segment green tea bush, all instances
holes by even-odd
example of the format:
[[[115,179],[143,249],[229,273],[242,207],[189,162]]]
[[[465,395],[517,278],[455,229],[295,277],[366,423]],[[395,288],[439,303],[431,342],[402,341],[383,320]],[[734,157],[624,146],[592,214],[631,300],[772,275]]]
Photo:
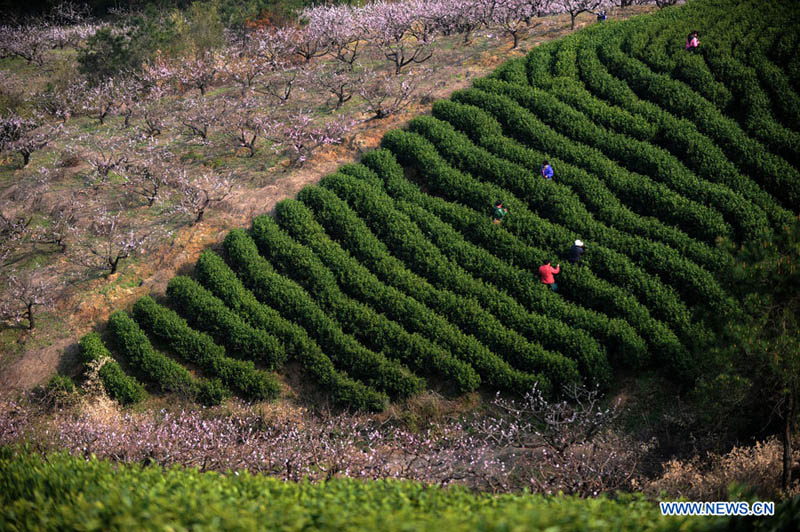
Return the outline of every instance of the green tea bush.
[[[661,125],[653,140],[678,156],[690,167],[700,175],[707,179],[726,184],[731,189],[738,192],[765,212],[774,225],[780,225],[792,218],[791,213],[779,206],[770,195],[760,188],[756,182],[740,172],[720,147],[708,137],[701,133],[692,121],[674,116],[648,101],[639,99],[627,84],[611,75],[597,57],[597,42],[589,41],[579,48],[578,57],[582,80],[590,91],[614,105],[640,115],[651,122]],[[768,225],[760,223],[754,226],[745,228],[744,238],[756,237],[768,229]]]
[[[485,284],[468,274],[457,264],[443,256],[437,248],[427,240],[417,226],[404,215],[391,207],[391,201],[386,201],[384,193],[367,183],[335,173],[323,179],[320,185],[333,191],[348,202],[365,221],[372,231],[411,269],[437,286],[467,297],[474,297],[495,316],[511,325],[529,339],[554,337],[553,341],[547,343],[554,345],[557,337],[568,342],[564,337],[573,334],[568,326],[549,317],[531,313],[503,291]],[[601,384],[607,383],[610,376],[607,358],[604,352],[590,349],[591,344],[587,342],[580,351],[568,354],[578,358],[579,367],[586,378]],[[515,353],[506,344],[500,344],[491,347],[509,357]],[[564,382],[563,376],[557,381]]]
[[[259,300],[268,304],[279,310],[288,318],[301,325],[325,351],[337,367],[368,385],[396,396],[406,396],[417,392],[421,384],[419,379],[413,377],[406,371],[391,363],[382,355],[366,349],[351,336],[345,334],[338,323],[321,309],[307,292],[296,283],[276,273],[271,264],[259,254],[256,244],[248,234],[240,230],[231,230],[224,241],[225,252],[232,265],[244,282]]]
[[[476,206],[491,205],[500,196],[513,214],[505,225],[519,236],[524,235],[528,242],[546,242],[553,250],[561,247],[580,236],[536,216],[511,194],[494,186],[476,182],[468,174],[462,174],[443,164],[429,143],[415,134],[403,132],[389,132],[384,136],[383,145],[393,151],[402,162],[417,169],[431,189]],[[626,268],[627,257],[597,244],[590,259],[588,256],[586,266],[597,272],[612,273],[616,284],[624,284],[632,288],[640,288],[635,292],[646,292],[640,289],[645,282],[656,290],[647,291],[650,298],[654,299],[654,291],[665,292],[663,288],[657,288],[661,283],[656,279],[650,278],[636,266],[631,265]],[[683,372],[689,371],[691,365],[685,351],[674,352],[670,363]],[[728,301],[722,300],[718,304],[727,305]],[[694,301],[699,305],[703,301]]]
[[[687,88],[684,84],[665,75],[653,73],[639,61],[622,53],[618,40],[624,36],[620,35],[616,38],[610,38],[597,47],[598,55],[612,73],[625,80],[637,94],[658,104],[674,114],[691,119],[698,128],[717,142],[731,159],[751,173],[759,176],[759,184],[772,194],[783,206],[795,210],[800,208],[800,173],[784,160],[766,151],[762,145],[747,136],[733,120],[722,115],[713,105]]]
[[[424,530],[428,531],[515,530],[571,529],[576,530],[617,530],[623,532],[710,530],[749,524],[718,518],[661,517],[657,504],[640,497],[621,494],[613,499],[521,494],[507,495],[474,494],[461,487],[443,487],[399,480],[363,481],[338,477],[322,483],[300,482],[294,483],[243,471],[227,474],[175,467],[166,470],[157,465],[118,465],[108,461],[57,454],[43,456],[16,452],[8,448],[0,450],[0,519],[14,530],[61,530],[84,529],[91,525],[106,529],[129,528],[169,529],[276,530],[297,530],[305,527],[317,530],[378,531]],[[776,505],[776,516],[751,522],[749,526],[790,528],[798,508],[796,499]]]
[[[79,350],[81,359],[85,365],[103,358],[108,359],[100,369],[98,373],[107,394],[122,405],[135,404],[144,399],[146,395],[144,388],[134,377],[126,375],[117,361],[112,358],[111,354],[102,341],[98,333],[92,332],[83,336],[79,342]]]
[[[109,325],[116,347],[125,355],[132,365],[144,374],[162,391],[176,392],[195,398],[199,392],[203,392],[201,399],[208,400],[207,405],[219,404],[229,392],[223,392],[218,385],[201,381],[193,377],[186,368],[154,349],[146,335],[136,322],[124,311],[117,311],[110,316]]]
[[[714,249],[690,237],[684,232],[673,226],[668,225],[650,216],[639,215],[621,203],[617,196],[607,187],[605,181],[584,170],[556,157],[527,147],[500,134],[483,133],[500,126],[495,119],[479,108],[446,100],[434,103],[433,116],[447,122],[493,154],[537,173],[541,160],[548,159],[558,170],[558,183],[567,187],[577,195],[587,208],[600,220],[612,227],[668,245],[694,261],[717,272],[726,268],[730,262],[730,255],[720,250]]]
[[[185,276],[176,276],[168,283],[167,294],[171,303],[197,328],[208,331],[221,343],[225,344],[232,353],[243,359],[257,361],[266,365],[270,369],[280,367],[286,359],[286,352],[281,342],[265,331],[255,329],[227,307],[224,303],[195,281]]]
[[[340,289],[335,276],[323,263],[320,256],[310,248],[291,239],[287,233],[280,231],[271,217],[259,217],[254,220],[253,229],[254,237],[262,250],[269,250],[269,258],[275,267],[282,267],[284,273],[300,283],[345,327],[366,346],[378,352],[391,353],[391,358],[408,365],[414,372],[426,375],[436,375],[455,384],[462,391],[475,390],[479,381],[477,375],[469,366],[419,334],[410,333],[403,328],[402,324],[387,318],[395,300],[383,301],[388,306],[372,308],[361,299],[350,298]],[[306,229],[311,218],[308,212],[302,213],[287,203],[278,204],[275,211],[283,214],[282,219],[284,224],[298,230]],[[368,282],[363,278],[356,281],[361,283]]]
[[[465,250],[458,242],[473,241],[473,249],[484,257],[465,260],[460,264],[480,278],[494,270],[481,247],[504,262],[535,271],[551,253],[522,243],[501,226],[487,223],[486,215],[456,203],[448,202],[441,198],[423,193],[420,189],[403,177],[403,169],[388,150],[382,149],[367,153],[361,161],[383,179],[386,191],[395,198],[422,208],[430,216],[435,216],[453,228],[449,230],[441,226],[442,235],[429,235]],[[569,302],[559,295],[539,290],[536,297],[522,298],[525,305],[532,310],[557,318],[585,331],[608,347],[608,352],[632,362],[646,358],[644,340],[636,334],[628,323],[619,319],[610,319],[602,314]],[[594,277],[594,285],[576,285],[576,290],[583,293],[580,302],[610,313],[607,307],[620,310],[620,298],[632,299],[619,288]],[[368,233],[368,229],[346,232],[337,227],[336,231],[347,236],[346,242],[357,242],[360,235]],[[364,168],[359,165],[345,165],[341,171],[365,179]],[[578,269],[590,277],[592,273],[586,269]],[[399,278],[394,273],[388,273],[389,278]],[[446,253],[451,246],[446,246],[441,249]],[[412,281],[408,286],[413,287],[418,284]],[[361,260],[372,260],[361,255]],[[454,311],[447,311],[448,315],[454,315]]]
[[[473,144],[465,134],[456,131],[448,124],[430,116],[413,119],[408,129],[419,133],[432,142],[443,157],[459,169],[505,187],[526,200],[530,208],[545,217],[581,234],[586,238],[613,248],[633,249],[644,244],[651,247],[661,248],[668,253],[678,251],[685,256],[689,251],[695,263],[714,272],[730,265],[730,258],[723,252],[685,238],[678,250],[658,241],[654,242],[616,229],[596,220],[576,194],[561,182],[561,170],[559,166],[559,180],[545,180],[529,169],[497,156]]]
[[[339,246],[336,255],[316,251],[321,255],[327,255],[331,260],[338,259],[338,269],[359,272],[358,279],[362,281],[358,289],[368,294],[363,297],[376,299],[387,314],[391,313],[407,324],[408,328],[423,331],[433,340],[447,349],[477,371],[490,386],[508,386],[514,379],[510,368],[502,359],[513,362],[519,369],[543,373],[546,378],[539,381],[545,392],[548,387],[548,378],[558,384],[558,375],[546,372],[529,343],[523,341],[510,347],[514,349],[529,348],[518,355],[506,353],[498,349],[496,354],[475,338],[483,339],[493,345],[491,331],[496,332],[503,327],[472,300],[461,298],[449,292],[443,292],[407,270],[399,260],[392,261],[386,250],[363,223],[359,225],[357,216],[346,203],[329,190],[318,187],[308,187],[298,198],[314,210],[319,221],[341,236],[348,230],[357,230],[359,243],[369,248],[362,253],[350,246],[352,239],[348,236],[348,248],[361,265]],[[373,270],[380,273],[387,284],[383,284],[363,264],[372,264],[365,258],[369,253],[391,263]],[[561,373],[572,381],[580,378],[572,361],[564,359],[560,361],[567,366]],[[318,225],[317,240],[323,240],[324,229]],[[409,282],[415,286],[410,292],[401,290],[409,286]],[[463,330],[473,333],[468,336]]]
[[[290,356],[300,361],[303,367],[316,381],[322,390],[332,398],[337,405],[361,410],[380,411],[384,409],[388,400],[386,395],[373,389],[335,369],[329,357],[323,353],[318,344],[310,338],[303,328],[281,316],[278,311],[258,301],[220,256],[210,250],[206,250],[201,255],[195,267],[195,271],[199,281],[217,297],[254,327],[268,331],[282,342]]]
[[[167,345],[182,358],[198,365],[206,374],[217,377],[229,388],[239,393],[246,400],[267,400],[276,398],[281,387],[274,375],[256,369],[252,361],[235,360],[226,356],[224,348],[214,343],[210,336],[189,327],[188,323],[175,312],[158,304],[148,295],[135,302],[132,310],[134,318],[142,327]]]
[[[451,355],[466,354],[466,336],[446,320],[437,315],[428,308],[394,288],[382,283],[360,263],[329,238],[322,227],[315,221],[312,213],[300,202],[285,199],[276,206],[276,219],[283,229],[299,242],[312,250],[315,254],[335,276],[341,288],[356,300],[367,303],[401,325],[410,332],[418,332],[445,350],[427,348],[428,359],[419,362],[423,372],[439,373],[451,382],[456,383],[462,392],[477,389],[481,379],[469,363]],[[481,348],[480,344],[472,341],[470,348]]]

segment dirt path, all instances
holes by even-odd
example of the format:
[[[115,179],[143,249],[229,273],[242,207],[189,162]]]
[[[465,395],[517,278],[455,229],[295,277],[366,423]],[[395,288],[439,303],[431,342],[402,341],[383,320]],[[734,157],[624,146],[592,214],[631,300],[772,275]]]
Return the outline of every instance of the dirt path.
[[[203,223],[179,230],[171,243],[167,243],[147,255],[147,260],[130,265],[115,275],[82,284],[79,289],[57,303],[56,314],[66,317],[66,330],[59,330],[57,338],[45,347],[27,350],[0,374],[0,390],[11,391],[28,390],[46,380],[55,371],[74,376],[80,369],[77,354],[77,339],[94,328],[104,325],[111,312],[131,305],[139,297],[153,293],[163,293],[169,280],[177,274],[189,272],[203,250],[220,242],[231,228],[248,227],[254,216],[272,211],[278,201],[295,196],[304,186],[315,183],[344,164],[356,160],[361,153],[377,146],[385,131],[403,127],[413,117],[430,110],[430,103],[409,108],[397,116],[361,123],[347,143],[317,151],[303,168],[280,170],[273,183],[257,189],[243,187],[207,217]],[[535,34],[520,42],[520,48],[508,52],[508,44],[501,44],[463,64],[464,77],[433,93],[435,99],[446,98],[454,91],[470,86],[473,80],[489,73],[506,60],[525,54],[541,42],[560,37],[568,33],[569,17],[559,17],[550,21]],[[34,334],[49,334],[44,330],[37,330]],[[629,13],[639,14],[641,9]]]

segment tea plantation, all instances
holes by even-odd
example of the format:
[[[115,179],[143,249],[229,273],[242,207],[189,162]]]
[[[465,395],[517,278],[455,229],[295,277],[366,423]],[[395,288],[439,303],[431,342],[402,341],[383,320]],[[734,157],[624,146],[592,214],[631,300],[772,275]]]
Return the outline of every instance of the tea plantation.
[[[694,382],[714,341],[714,325],[741,312],[730,287],[731,254],[717,243],[721,237],[737,243],[768,233],[796,218],[800,205],[800,29],[798,4],[783,2],[703,0],[623,22],[606,21],[539,47],[524,58],[511,60],[486,79],[433,105],[432,114],[415,118],[406,129],[386,133],[381,147],[277,205],[275,216],[258,216],[249,231],[231,230],[220,252],[204,251],[192,277],[174,277],[163,300],[142,298],[129,314],[121,310],[110,317],[106,343],[93,333],[80,342],[87,363],[110,350],[136,375],[125,375],[115,363],[100,373],[110,393],[124,404],[144,397],[140,379],[152,390],[184,393],[212,405],[233,393],[249,401],[275,398],[281,389],[274,373],[288,360],[298,361],[307,376],[339,406],[379,412],[392,400],[410,397],[432,386],[454,395],[478,389],[523,392],[535,385],[553,394],[570,382],[607,387],[617,372],[657,367],[678,384]],[[561,264],[556,292],[541,283],[537,269],[548,259]],[[576,238],[587,244],[579,265],[567,264],[567,253]],[[688,53],[683,45],[689,30],[699,30],[702,43],[697,53]],[[491,223],[492,208],[498,200],[509,210],[502,223]],[[544,179],[539,169],[545,159],[554,167],[554,180]]]
[[[14,454],[7,447],[0,452],[0,518],[9,530],[112,530],[136,528],[150,530],[380,530],[618,530],[622,531],[689,530],[789,530],[799,510],[795,499],[776,506],[776,516],[767,520],[727,520],[705,517],[659,517],[658,506],[639,497],[623,496],[617,500],[528,495],[475,495],[462,488],[444,488],[405,481],[388,480],[368,482],[342,478],[320,484],[283,482],[277,479],[240,472],[235,474],[200,473],[195,469],[174,468],[164,471],[159,466],[113,465],[109,462],[54,454],[44,459],[38,455]]]

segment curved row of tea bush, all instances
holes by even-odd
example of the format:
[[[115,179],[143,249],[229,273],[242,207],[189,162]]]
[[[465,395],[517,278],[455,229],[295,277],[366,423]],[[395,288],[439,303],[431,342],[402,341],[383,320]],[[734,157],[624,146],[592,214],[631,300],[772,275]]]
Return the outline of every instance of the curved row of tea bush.
[[[424,116],[413,119],[408,128],[422,135],[432,142],[443,157],[459,170],[480,176],[510,190],[526,201],[531,209],[541,215],[583,234],[589,239],[608,245],[613,242],[622,247],[633,247],[641,237],[620,230],[597,219],[573,190],[563,184],[560,177],[562,173],[559,166],[559,180],[545,180],[528,168],[493,154],[482,147],[474,145],[466,134],[456,131],[453,126],[434,117]],[[720,252],[687,237],[681,250],[684,254],[688,251],[697,264],[717,272],[728,262]],[[656,246],[668,245],[656,240],[650,244]]]
[[[597,57],[598,39],[593,40],[583,39],[579,48],[577,58],[581,80],[592,93],[616,107],[630,112],[658,125],[658,130],[652,141],[668,150],[679,158],[690,168],[705,179],[722,183],[742,195],[765,212],[774,226],[784,223],[792,218],[792,214],[778,204],[772,196],[762,189],[760,185],[743,172],[729,159],[729,155],[708,136],[700,131],[695,123],[685,118],[676,117],[653,103],[638,97],[625,81],[613,77]],[[769,228],[766,224],[759,224],[747,228],[742,236],[746,238],[757,236]],[[533,67],[537,63],[527,62],[528,67]]]
[[[622,46],[624,51],[640,60],[656,71],[671,73],[673,77],[685,82],[694,90],[713,103],[722,112],[736,119],[746,132],[772,152],[784,158],[790,163],[796,165],[799,160],[800,138],[797,133],[780,124],[773,114],[770,98],[756,69],[742,62],[735,52],[737,43],[748,43],[747,48],[762,46],[767,47],[776,36],[777,28],[786,23],[785,9],[781,16],[769,15],[765,5],[758,9],[759,17],[742,16],[754,9],[753,3],[743,3],[729,9],[723,18],[716,17],[703,33],[706,40],[714,45],[700,48],[703,57],[689,63],[677,59],[697,55],[683,53],[678,47],[672,46],[672,55],[668,54],[664,45],[658,46],[659,42],[679,42],[681,37],[676,34],[675,29],[680,27],[681,18],[692,15],[691,10],[676,14],[668,19],[659,16],[659,22],[673,31],[661,31],[655,44],[644,49],[639,43],[646,42],[653,34],[651,22],[647,32],[641,31],[629,34]],[[682,64],[679,75],[673,73],[677,68],[676,62]],[[709,86],[717,89],[709,97]],[[717,94],[724,94],[725,98],[713,98]],[[762,55],[760,61],[766,61]]]
[[[754,198],[746,196],[747,190],[730,186],[745,180],[711,140],[697,132],[696,127],[688,120],[674,118],[655,106],[637,100],[637,105],[624,108],[596,97],[578,80],[571,77],[548,77],[548,73],[537,74],[537,86],[547,89],[547,93],[566,104],[557,109],[542,101],[542,106],[552,114],[555,110],[560,113],[560,124],[566,123],[573,132],[572,137],[590,141],[585,146],[597,140],[603,145],[608,142],[603,131],[590,131],[595,128],[602,126],[608,131],[622,135],[615,144],[621,160],[631,160],[618,150],[625,147],[629,140],[636,140],[637,150],[626,149],[640,159],[645,156],[652,158],[649,163],[635,167],[637,179],[644,175],[669,175],[670,193],[693,199],[695,205],[710,201],[734,228],[738,238],[751,238],[759,235],[769,227],[762,208],[765,203],[774,209],[774,201],[767,197],[758,206],[750,203]],[[591,63],[596,67],[587,74],[597,84],[601,75],[595,63]],[[496,83],[490,84],[490,80],[484,80],[476,86],[484,88],[499,87]],[[576,155],[587,148],[582,145],[571,148],[568,143],[565,151],[579,150]],[[623,92],[619,86],[612,83],[605,91]],[[576,52],[575,61],[579,57],[576,50],[563,44],[558,50],[566,48]],[[598,146],[606,154],[613,157],[614,152]],[[577,137],[573,134],[576,129],[582,133]],[[626,168],[619,168],[620,172],[627,173]],[[686,222],[676,222],[685,227]],[[666,157],[666,151],[674,158]]]
[[[616,163],[597,147],[575,141],[544,123],[531,113],[507,98],[472,89],[458,93],[453,99],[457,102],[476,106],[492,114],[503,126],[505,134],[530,147],[546,153],[546,158],[556,165],[559,158],[600,178],[627,207],[641,215],[654,215],[664,222],[676,225],[689,235],[710,243],[719,235],[730,234],[731,229],[721,214],[702,204],[687,198],[680,193],[644,174],[632,172]],[[742,220],[738,218],[734,221],[737,228],[743,225],[749,232],[748,216]],[[766,224],[756,223],[757,230],[761,230]],[[559,180],[561,175],[560,166],[558,171]],[[479,135],[482,131],[469,134]]]
[[[311,211],[303,204],[288,200],[278,204],[276,211],[278,222],[299,240],[310,247],[337,277],[341,286],[351,292],[353,297],[367,302],[407,328],[419,332],[455,355],[481,380],[492,386],[507,387],[518,378],[507,364],[474,337],[466,334],[451,322],[455,322],[465,330],[475,333],[456,318],[463,309],[478,317],[471,322],[478,325],[494,318],[468,300],[460,299],[453,295],[437,294],[438,290],[420,279],[421,289],[434,292],[429,296],[419,301],[394,286],[386,284],[327,235],[324,228],[315,220]],[[557,386],[579,380],[577,369],[571,361],[552,353],[536,351],[527,353],[524,351],[517,356],[512,355],[503,357],[512,360],[520,370],[540,372]],[[328,190],[318,187],[306,187],[300,199],[319,207],[315,213],[324,210],[323,219],[334,219],[340,224],[352,221],[354,214],[344,202]],[[451,303],[446,308],[438,307],[439,314],[425,304],[432,298]],[[397,275],[408,275],[410,272],[394,270]],[[547,379],[541,379],[540,386],[548,387]],[[365,237],[370,230],[363,226],[362,232]]]
[[[443,251],[448,251],[451,258],[461,264],[470,266],[477,276],[506,289],[520,302],[530,307],[532,303],[543,303],[543,310],[550,314],[561,305],[574,311],[581,308],[576,304],[567,304],[558,296],[547,290],[543,290],[540,281],[527,270],[514,268],[508,263],[536,266],[544,261],[547,255],[533,250],[517,241],[497,226],[491,226],[486,242],[499,247],[508,262],[502,261],[484,249],[469,243],[450,226],[437,217],[444,214],[448,221],[464,225],[463,234],[475,235],[483,228],[488,228],[485,217],[475,213],[470,222],[464,208],[453,205],[450,209],[444,210],[443,202],[430,200],[423,206],[400,201],[398,207],[408,214]],[[571,268],[565,265],[562,275],[567,294],[572,295],[575,303],[594,303],[606,312],[612,311],[626,315],[627,320],[641,331],[647,343],[659,359],[674,362],[687,359],[686,351],[671,330],[649,317],[647,310],[630,297],[594,277],[587,268]],[[617,327],[618,322],[603,315],[584,311],[580,314],[573,312],[570,316],[570,325],[590,331],[598,338],[604,338],[603,330],[607,327],[615,327],[618,333],[627,334],[631,326],[623,323],[623,328]],[[634,367],[645,361],[647,355],[624,343],[618,345],[609,340],[609,353],[620,366]],[[365,157],[366,163],[376,168],[385,179],[391,180],[392,166],[391,155]],[[703,334],[697,328],[693,338],[695,343],[703,342]],[[405,197],[413,198],[415,194],[404,192]],[[581,350],[580,342],[574,349]],[[400,168],[395,161],[393,167]]]
[[[204,404],[209,405],[219,404],[230,395],[230,391],[218,380],[197,379],[182,365],[154,349],[145,333],[133,319],[125,311],[117,311],[110,316],[108,324],[116,347],[136,369],[142,373],[162,391],[176,392],[191,397],[195,397]]]
[[[402,131],[389,131],[381,143],[396,156],[399,162],[415,170],[418,176],[430,190],[447,198],[470,206],[476,210],[485,212],[488,220],[490,206],[500,198],[512,213],[504,221],[503,226],[523,240],[553,250],[566,249],[574,239],[583,236],[563,228],[530,212],[524,204],[508,191],[492,184],[477,181],[469,175],[457,171],[444,162],[431,144],[418,134]],[[613,274],[615,280],[638,295],[649,296],[664,294],[664,299],[669,300],[669,294],[674,294],[673,289],[665,286],[659,280],[648,275],[635,266],[624,255],[600,246],[594,246],[592,256],[586,256],[583,263],[599,273]],[[686,308],[679,304],[670,305],[674,312],[680,312],[679,307]]]
[[[395,153],[403,163],[415,167],[430,189],[459,201],[470,203],[475,207],[491,205],[495,198],[501,198],[512,213],[503,224],[527,242],[545,243],[552,249],[557,249],[581,236],[535,215],[510,193],[492,185],[476,182],[466,174],[461,174],[442,162],[428,142],[412,133],[392,131],[384,136],[383,144]],[[658,279],[647,274],[630,262],[626,256],[597,244],[592,247],[592,255],[586,257],[585,266],[596,272],[602,272],[635,292],[652,300],[657,299],[661,283]],[[707,301],[723,315],[732,312],[732,302],[715,294],[710,297],[696,294],[692,304],[701,305]],[[672,354],[677,357],[672,361],[683,368],[688,366],[687,356],[679,351]],[[702,291],[709,287],[696,287]]]
[[[144,296],[135,303],[132,310],[134,318],[140,326],[166,344],[174,352],[184,359],[196,364],[208,375],[219,378],[229,388],[238,392],[246,400],[266,400],[276,398],[280,388],[274,375],[256,369],[251,360],[237,360],[227,357],[224,348],[214,343],[211,337],[205,333],[197,331],[189,327],[188,323],[175,312],[160,305],[149,296]]]
[[[195,266],[195,273],[200,283],[246,320],[253,327],[267,331],[276,336],[286,348],[287,354],[300,362],[302,366],[338,405],[363,410],[380,411],[387,405],[388,397],[383,393],[375,390],[337,370],[330,359],[302,327],[284,318],[278,311],[258,301],[220,256],[209,249],[202,253]]]
[[[530,342],[512,329],[507,328],[496,316],[486,310],[480,301],[449,290],[446,286],[413,273],[414,268],[389,257],[387,248],[379,241],[371,230],[342,199],[331,193],[331,189],[317,188],[304,193],[299,199],[311,206],[320,222],[330,229],[332,234],[348,234],[347,245],[356,257],[397,288],[447,319],[431,314],[432,322],[424,325],[427,329],[442,321],[454,323],[462,330],[450,345],[459,351],[491,386],[510,386],[520,389],[531,382],[531,377],[510,368],[510,364],[523,371],[541,372],[556,385],[574,382],[579,378],[573,363],[559,353],[548,351],[538,344]],[[346,180],[351,179],[342,175],[323,178],[322,185],[331,186],[337,177]],[[601,350],[596,343],[587,348]],[[375,196],[367,197],[366,202],[375,201]]]
[[[447,122],[492,154],[537,174],[541,161],[547,159],[558,171],[557,185],[559,193],[566,188],[566,194],[575,194],[598,220],[621,231],[647,238],[663,243],[679,251],[694,261],[718,271],[729,262],[730,257],[722,251],[710,248],[705,244],[691,237],[676,227],[668,225],[653,217],[637,214],[622,203],[602,179],[549,153],[533,149],[513,139],[503,136],[501,126],[494,117],[476,107],[447,100],[434,103],[433,116]]]
[[[464,354],[473,366],[482,374],[492,375],[501,370],[495,377],[484,378],[490,385],[494,379],[508,379],[502,376],[506,371],[496,360],[501,360],[498,355],[509,359],[522,368],[529,369],[537,367],[544,362],[545,366],[562,367],[558,372],[564,374],[555,381],[572,380],[573,369],[561,358],[552,354],[542,357],[536,354],[538,349],[523,338],[506,328],[502,321],[482,307],[479,301],[436,286],[423,276],[412,271],[399,259],[391,255],[387,247],[345,201],[336,196],[332,191],[321,187],[306,187],[297,198],[310,208],[318,221],[332,237],[355,258],[385,283],[394,287],[428,307],[464,331],[465,341],[462,347],[455,343],[449,344],[460,351],[466,350]],[[591,350],[600,349],[589,335],[572,347],[577,348],[583,346]],[[340,168],[349,175],[357,171],[355,164]],[[495,347],[496,355],[487,349],[486,345]],[[520,354],[510,353],[504,349],[504,345]],[[326,180],[335,178],[329,175]]]
[[[169,281],[166,292],[170,302],[196,328],[207,331],[218,341],[226,346],[231,353],[243,359],[257,361],[272,369],[281,367],[286,358],[286,351],[279,340],[265,331],[255,329],[243,320],[220,300],[191,278],[184,276],[177,276]]]
[[[637,140],[628,136],[610,131],[588,119],[585,115],[562,102],[546,91],[529,87],[515,86],[499,80],[484,80],[474,85],[478,88],[507,96],[536,114],[539,119],[576,142],[598,149],[624,169],[662,181],[668,187],[698,205],[709,205],[704,209],[713,211],[714,216],[709,218],[707,213],[702,219],[703,225],[696,229],[698,237],[707,242],[713,242],[716,237],[731,235],[730,226],[735,226],[739,234],[743,234],[743,228],[759,223],[752,218],[758,214],[743,197],[722,185],[709,182],[696,176],[667,151],[650,143]],[[726,222],[709,225],[714,219],[721,216]],[[706,232],[698,232],[704,226]]]
[[[436,217],[444,223],[438,227],[442,234],[428,233],[428,237],[434,239],[442,251],[474,275],[490,282],[498,282],[498,257],[503,257],[503,272],[511,265],[535,271],[552,253],[523,244],[501,226],[487,223],[486,215],[459,204],[423,193],[418,187],[403,177],[403,169],[388,150],[382,149],[367,153],[361,162],[374,171],[373,177],[383,179],[386,192],[397,200],[399,209],[404,202],[421,208],[432,221]],[[646,347],[643,340],[634,332],[629,324],[618,319],[610,319],[605,315],[576,304],[572,304],[553,292],[537,290],[536,297],[519,298],[523,304],[533,312],[544,313],[585,331],[608,347],[608,351],[631,362],[646,358]],[[582,294],[580,298],[573,298],[574,302],[598,308],[602,312],[613,314],[630,301],[630,297],[623,294],[622,290],[595,277],[587,268],[567,270],[562,274],[570,279],[565,291],[559,292],[569,294],[571,287]],[[340,171],[365,179],[362,165],[345,165]],[[347,242],[357,242],[364,231],[347,233]],[[445,239],[448,245],[440,245]],[[509,277],[513,278],[516,274],[512,272]]]
[[[400,324],[387,318],[383,312],[379,312],[362,302],[349,297],[341,291],[333,274],[312,250],[294,240],[278,227],[277,223],[270,216],[260,216],[253,220],[253,237],[262,253],[279,272],[293,279],[306,289],[318,302],[322,308],[365,346],[377,352],[386,353],[389,359],[409,366],[414,372],[439,377],[456,383],[457,388],[463,391],[471,391],[477,387],[479,379],[469,366],[421,335],[407,332]],[[412,395],[415,389],[409,388],[405,395]]]
[[[143,400],[147,396],[144,387],[134,377],[126,375],[117,361],[113,359],[110,352],[104,344],[99,334],[94,331],[83,336],[79,342],[79,348],[81,359],[85,366],[102,359],[106,360],[98,371],[98,375],[102,382],[105,390],[111,398],[123,405],[134,404]]]
[[[448,259],[429,241],[409,218],[393,208],[382,191],[366,182],[340,173],[324,177],[320,185],[333,191],[348,203],[362,217],[373,233],[385,243],[389,249],[413,271],[426,278],[435,286],[442,287],[467,297],[474,297],[490,312],[529,339],[540,338],[552,345],[569,345],[573,331],[565,324],[546,316],[529,312],[505,292],[482,282],[469,274],[458,264]],[[593,345],[586,345],[578,351],[569,354],[578,359],[579,367],[586,378],[603,384],[608,382],[610,376],[606,354],[602,351],[592,350]]]
[[[278,274],[267,260],[259,254],[255,241],[245,231],[233,229],[229,232],[223,243],[230,264],[245,284],[259,300],[278,310],[286,317],[303,327],[331,359],[337,367],[368,385],[396,396],[408,395],[418,390],[421,384],[406,371],[391,363],[382,355],[369,350],[361,345],[351,336],[344,333],[339,324],[319,307],[308,293],[296,283]]]
[[[793,210],[800,208],[800,173],[786,161],[770,153],[758,142],[750,138],[735,121],[722,115],[712,104],[693,91],[682,82],[665,75],[652,72],[640,61],[624,54],[619,46],[625,31],[618,34],[607,34],[605,39],[597,48],[598,56],[614,74],[625,81],[640,97],[657,103],[665,109],[675,114],[692,120],[702,132],[708,135],[724,149],[729,158],[742,168],[759,176],[759,182],[784,206]],[[626,26],[626,32],[635,31],[635,25]]]

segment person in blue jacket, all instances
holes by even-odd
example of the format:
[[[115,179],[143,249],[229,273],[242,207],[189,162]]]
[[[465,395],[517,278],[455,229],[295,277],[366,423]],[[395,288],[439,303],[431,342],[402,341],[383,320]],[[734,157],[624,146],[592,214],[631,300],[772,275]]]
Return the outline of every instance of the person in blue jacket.
[[[553,179],[554,173],[554,172],[551,166],[548,161],[545,160],[542,165],[541,168],[541,173],[544,178],[548,180],[549,180]]]

